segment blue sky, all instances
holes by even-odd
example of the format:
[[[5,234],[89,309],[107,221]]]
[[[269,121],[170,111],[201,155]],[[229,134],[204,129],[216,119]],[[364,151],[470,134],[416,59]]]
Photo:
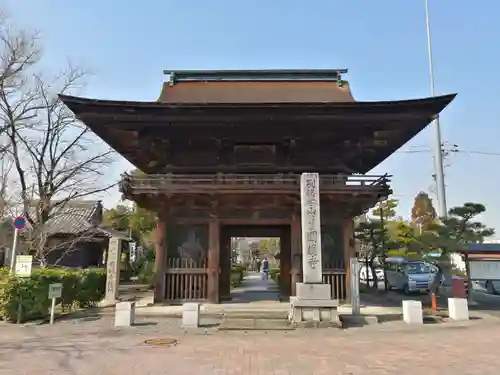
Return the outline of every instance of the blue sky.
[[[55,0],[3,0],[16,23],[41,30],[44,50],[43,64],[47,68],[56,69],[64,65],[68,59],[93,72],[84,95],[109,99],[155,100],[160,92],[164,69],[349,68],[348,79],[357,100],[390,100],[425,97],[430,95],[425,25],[424,0],[317,0],[310,2],[297,0],[209,1],[194,0],[104,1],[89,0],[82,2]],[[500,201],[497,197],[499,155],[479,155],[473,152],[500,153],[498,142],[500,138],[498,94],[500,57],[500,27],[498,23],[500,0],[482,0],[479,7],[469,0],[430,0],[437,94],[458,92],[458,97],[444,112],[441,120],[444,140],[459,147],[463,152],[453,154],[446,170],[448,206],[458,205],[466,201],[482,202],[489,209],[482,219],[500,233]],[[372,172],[394,174],[393,183],[396,198],[400,199],[399,214],[408,216],[415,195],[421,190],[428,190],[432,183],[432,152],[433,131],[426,129]],[[104,200],[107,207],[119,201],[119,193],[113,192]],[[121,161],[115,174],[128,167],[126,161]]]

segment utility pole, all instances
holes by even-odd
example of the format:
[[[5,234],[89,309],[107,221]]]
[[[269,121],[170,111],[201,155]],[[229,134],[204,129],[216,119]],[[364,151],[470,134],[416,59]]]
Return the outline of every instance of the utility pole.
[[[443,144],[441,149],[442,159],[444,170],[451,166],[450,158],[452,153],[456,153],[460,152],[458,144],[447,145]],[[433,183],[428,190],[433,194],[437,194],[437,174],[435,169],[436,163],[435,155],[432,156],[434,169],[432,176]],[[445,187],[446,189],[446,184]]]
[[[386,269],[386,259],[387,257],[385,239],[386,231],[384,219],[384,214],[383,209],[381,206],[379,209],[380,220],[381,240],[380,246],[381,246],[382,257],[382,262],[384,278],[384,291],[388,293],[388,286],[386,276],[387,278]],[[375,281],[376,278],[375,275],[373,275]],[[377,281],[378,283],[378,278]]]
[[[438,212],[439,216],[443,217],[447,216],[446,187],[445,188],[444,171],[441,135],[441,131],[439,118],[439,114],[435,119],[433,125],[435,133],[434,148],[435,156],[434,154],[436,178],[436,190],[438,201]],[[429,64],[431,94],[434,98],[435,94],[434,74],[432,48],[431,32],[428,0],[425,0],[426,27],[427,35],[428,56]]]

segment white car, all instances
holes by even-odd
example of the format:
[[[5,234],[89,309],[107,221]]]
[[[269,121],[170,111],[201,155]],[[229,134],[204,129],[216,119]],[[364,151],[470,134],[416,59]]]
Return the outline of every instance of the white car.
[[[360,270],[360,280],[365,281],[367,280],[367,273],[368,275],[368,280],[373,280],[373,277],[371,268],[368,268],[368,273],[366,266],[362,266]],[[378,281],[383,280],[384,280],[384,272],[382,268],[375,268],[375,273]]]

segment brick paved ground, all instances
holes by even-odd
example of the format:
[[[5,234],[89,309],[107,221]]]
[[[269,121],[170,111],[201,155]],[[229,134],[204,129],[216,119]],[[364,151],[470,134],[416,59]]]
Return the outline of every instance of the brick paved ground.
[[[57,322],[54,326],[29,326],[21,327],[4,324],[0,325],[0,375],[29,374],[87,374],[126,375],[131,374],[150,375],[170,374],[237,375],[293,374],[298,375],[321,374],[364,374],[379,375],[384,374],[497,375],[500,370],[500,362],[497,351],[500,334],[500,320],[478,321],[465,324],[436,324],[414,329],[399,323],[345,330],[317,330],[285,332],[215,333],[211,330],[185,333],[180,330],[178,320],[159,320],[128,329],[117,330],[111,329],[112,321],[110,316],[95,319]],[[174,337],[179,339],[179,345],[171,347],[150,347],[143,343],[145,339]]]

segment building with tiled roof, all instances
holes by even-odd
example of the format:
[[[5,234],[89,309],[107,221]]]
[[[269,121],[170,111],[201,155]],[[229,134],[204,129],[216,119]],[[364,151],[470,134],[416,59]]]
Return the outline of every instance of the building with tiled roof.
[[[75,267],[83,267],[100,266],[103,262],[103,257],[106,251],[110,237],[119,237],[126,241],[132,240],[123,233],[101,226],[102,221],[103,209],[101,201],[87,200],[75,200],[66,202],[53,209],[48,220],[44,225],[43,231],[48,236],[47,245],[47,263],[53,265]],[[37,202],[33,202],[29,214],[32,219],[36,220],[37,212]]]

